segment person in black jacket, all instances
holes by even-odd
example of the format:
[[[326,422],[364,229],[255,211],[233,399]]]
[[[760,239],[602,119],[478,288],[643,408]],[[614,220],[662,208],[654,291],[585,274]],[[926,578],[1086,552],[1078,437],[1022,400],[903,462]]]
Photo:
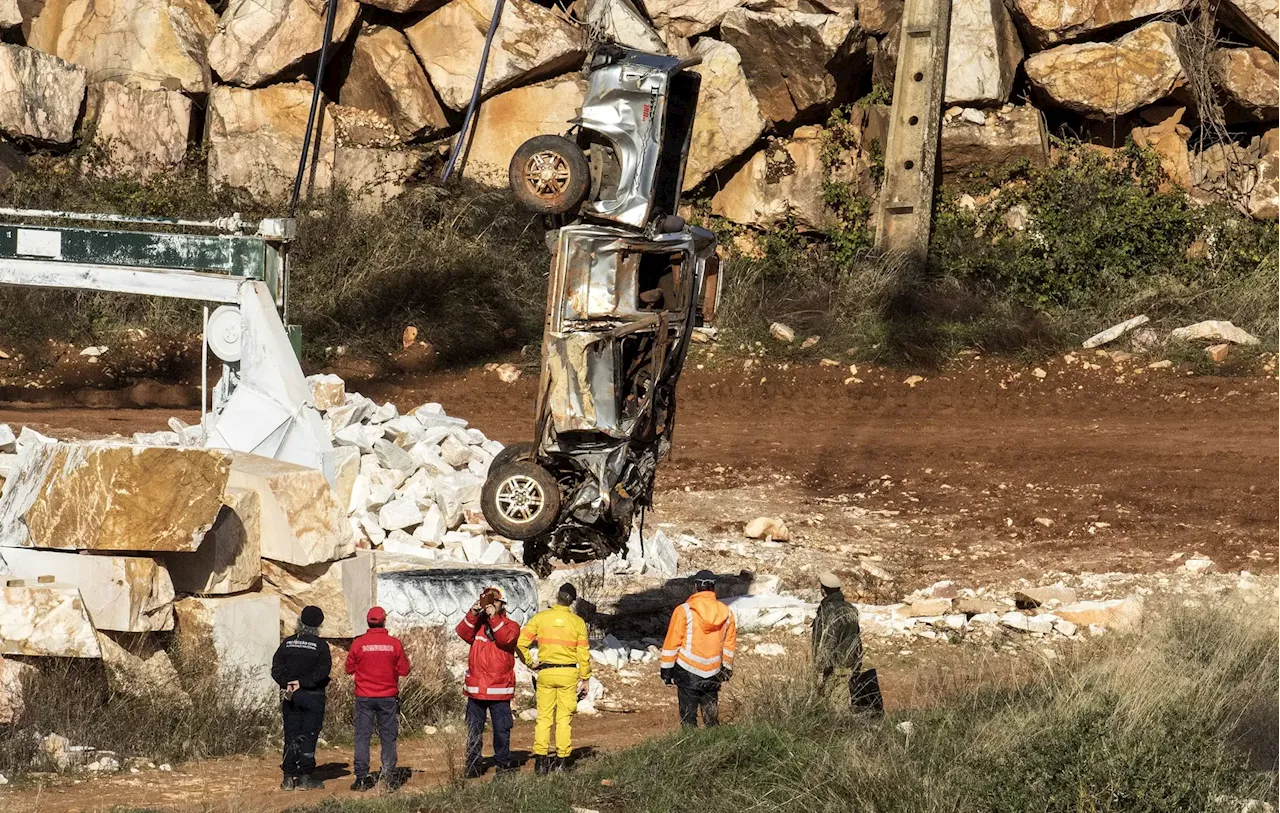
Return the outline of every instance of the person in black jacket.
[[[282,770],[284,775],[281,790],[323,789],[323,783],[311,777],[316,765],[315,752],[325,713],[325,690],[329,682],[331,666],[330,646],[317,634],[325,616],[319,607],[307,606],[302,610],[296,633],[282,641],[273,658],[272,679],[283,689],[282,708],[284,739]]]

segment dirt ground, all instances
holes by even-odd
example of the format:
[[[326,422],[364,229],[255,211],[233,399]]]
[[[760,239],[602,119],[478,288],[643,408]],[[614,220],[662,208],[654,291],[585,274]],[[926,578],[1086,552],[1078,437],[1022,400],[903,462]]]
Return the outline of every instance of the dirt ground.
[[[745,568],[782,577],[784,589],[808,591],[821,567],[851,575],[867,559],[891,573],[892,583],[865,587],[864,600],[890,601],[944,578],[964,587],[1012,584],[1021,578],[1041,582],[1093,573],[1162,574],[1177,568],[1178,554],[1206,553],[1222,571],[1247,571],[1273,578],[1277,569],[1278,464],[1277,380],[1269,371],[1245,377],[1217,377],[1080,354],[1028,365],[968,356],[910,386],[902,369],[764,365],[694,359],[682,387],[673,458],[661,470],[655,508],[647,520],[675,536],[690,534],[699,542],[681,547],[682,564],[730,572]],[[181,767],[171,775],[122,775],[0,795],[0,808],[17,812],[99,810],[115,804],[147,804],[180,810],[276,810],[303,797],[275,792],[275,762],[269,758],[220,760]],[[404,408],[432,400],[504,443],[529,438],[537,380],[528,375],[505,385],[494,374],[471,371],[348,386]],[[195,410],[89,408],[34,404],[0,406],[0,421],[63,434],[99,435],[161,429],[170,415],[198,421]],[[671,726],[675,711],[665,705],[626,715],[607,714],[582,721],[580,740],[602,750],[620,749]],[[914,653],[886,644],[881,656],[893,705],[928,702],[920,674],[953,656],[942,647],[917,647]],[[448,780],[446,751],[457,761],[458,743],[418,740],[406,745],[402,762],[420,769],[412,781],[419,786]],[[742,524],[756,515],[780,515],[793,530],[790,545],[762,546],[742,539]],[[527,749],[532,726],[520,724],[515,743]],[[805,641],[788,637],[787,647],[800,649]]]

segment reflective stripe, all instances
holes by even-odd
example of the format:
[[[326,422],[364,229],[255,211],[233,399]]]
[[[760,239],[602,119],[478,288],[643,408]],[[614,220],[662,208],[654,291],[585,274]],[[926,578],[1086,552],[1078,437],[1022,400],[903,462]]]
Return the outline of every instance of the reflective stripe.
[[[706,678],[711,678],[718,674],[720,670],[719,667],[709,670],[703,670],[687,664],[681,664],[681,668],[695,675]]]
[[[673,650],[665,649],[661,651],[661,657],[666,658],[674,658],[677,654],[679,650]]]
[[[493,695],[512,695],[514,692],[514,686],[509,688],[490,688],[486,690],[486,694]]]
[[[539,636],[536,640],[540,646],[544,644],[571,647],[584,646],[588,645],[588,641],[584,639],[582,640],[575,640],[546,638]]]
[[[722,660],[719,656],[710,658],[706,658],[692,654],[692,653],[682,651],[677,655],[680,657],[686,658],[695,662],[708,665],[718,663]]]
[[[492,627],[492,630],[495,632],[502,628],[504,626],[505,622],[498,622],[500,623],[496,626]]]
[[[736,650],[724,649],[722,651],[724,656],[731,658],[736,655]]]
[[[474,629],[476,625],[473,623],[469,621],[464,616],[463,623],[464,623],[470,628]]]

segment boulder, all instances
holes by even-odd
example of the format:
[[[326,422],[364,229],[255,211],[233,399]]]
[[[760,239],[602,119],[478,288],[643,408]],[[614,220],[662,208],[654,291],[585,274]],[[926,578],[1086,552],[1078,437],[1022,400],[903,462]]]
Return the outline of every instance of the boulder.
[[[83,602],[95,629],[125,632],[147,632],[170,630],[173,625],[172,607],[175,591],[167,569],[153,558],[104,555],[84,555],[66,552],[15,548],[0,549],[0,556],[12,576],[34,582],[43,579],[78,588]]]
[[[1277,119],[1280,94],[1280,66],[1274,56],[1259,48],[1228,48],[1217,51],[1213,56],[1216,82],[1230,101],[1247,113],[1252,118],[1273,122]]]
[[[10,725],[20,720],[25,710],[24,694],[27,682],[36,677],[37,671],[34,666],[12,659],[0,658],[0,725]]]
[[[1011,165],[1024,159],[1032,166],[1045,166],[1048,161],[1048,137],[1043,115],[1032,105],[1007,106],[999,110],[985,110],[965,109],[961,114],[944,116],[941,132],[942,173],[949,175],[986,167]]]
[[[952,600],[947,598],[932,598],[913,601],[905,608],[906,618],[936,617],[948,614],[952,611]]]
[[[1024,53],[1018,34],[1003,0],[953,0],[951,16],[944,102],[949,105],[999,106],[1008,100],[1016,72]]]
[[[0,42],[0,133],[12,137],[52,144],[67,144],[73,140],[86,85],[85,70],[56,57],[33,49]]]
[[[692,37],[705,32],[719,25],[729,11],[744,4],[745,0],[646,0],[644,6],[655,26],[665,33],[679,37]]]
[[[270,677],[272,660],[280,639],[280,599],[276,596],[259,592],[221,597],[191,597],[182,599],[175,604],[177,623],[175,638],[179,651],[186,657],[196,659],[218,678],[228,696],[245,705],[267,705],[275,699],[278,689]]]
[[[685,191],[693,189],[711,174],[739,156],[759,138],[766,124],[759,103],[749,87],[738,51],[730,44],[703,37],[693,51],[704,60],[696,69],[702,76],[696,117],[693,126],[683,185]]]
[[[1170,334],[1170,338],[1177,341],[1205,340],[1222,341],[1245,345],[1254,345],[1259,344],[1259,339],[1228,321],[1222,320],[1207,320],[1187,326],[1174,329]]]
[[[1280,33],[1280,3],[1275,0],[1225,0],[1218,8],[1218,17],[1231,28],[1254,44],[1264,48],[1275,56]]]
[[[259,197],[283,199],[292,188],[305,135],[312,92],[312,84],[301,82],[254,89],[215,87],[209,96],[206,130],[208,150],[208,174],[211,185],[239,188]],[[322,99],[312,143],[312,155],[303,186],[303,195],[327,190],[332,182],[335,142],[333,122]]]
[[[208,63],[224,83],[246,87],[262,85],[279,78],[291,78],[299,74],[304,61],[319,53],[323,37],[327,5],[324,0],[230,0],[217,22],[216,30],[208,44]],[[346,39],[359,13],[359,5],[353,0],[338,0],[332,43],[336,44]]]
[[[345,382],[341,377],[333,374],[313,374],[306,379],[312,394],[313,405],[319,410],[323,412],[343,406],[346,399]]]
[[[405,193],[411,179],[421,171],[427,156],[423,150],[406,146],[397,148],[383,147],[362,147],[339,144],[335,151],[334,166],[334,187],[346,189],[360,211],[375,212],[388,202]]]
[[[28,45],[86,68],[88,82],[97,83],[111,81],[148,90],[179,90],[189,94],[205,94],[211,85],[206,50],[219,20],[209,4],[201,0],[46,0],[28,35]]]
[[[23,25],[24,19],[17,0],[0,0],[0,32]],[[0,665],[0,670],[4,667]]]
[[[1133,630],[1141,623],[1143,612],[1143,600],[1137,596],[1128,598],[1105,601],[1087,601],[1075,603],[1056,608],[1053,613],[1056,617],[1070,622],[1080,627],[1096,625],[1112,630]]]
[[[585,0],[586,21],[588,26],[599,31],[601,35],[623,46],[639,50],[657,53],[667,53],[668,49],[664,41],[657,34],[647,19],[630,0]]]
[[[79,591],[75,586],[55,583],[26,583],[20,579],[0,580],[0,655],[46,656],[84,658],[100,658],[101,651],[95,630]]]
[[[834,224],[835,218],[824,202],[823,188],[826,172],[822,159],[824,144],[821,127],[807,126],[796,129],[792,138],[771,140],[763,149],[755,153],[712,199],[712,213],[740,224],[767,229],[791,217],[801,230],[822,230]]]
[[[901,26],[900,22],[891,29],[889,33],[877,41],[872,60],[872,70],[871,79],[873,88],[882,89],[887,92],[891,92],[896,80],[897,58],[899,45],[901,37]]]
[[[1148,111],[1144,111],[1144,115],[1159,120],[1151,126],[1134,128],[1130,133],[1135,145],[1154,151],[1159,157],[1162,168],[1171,181],[1186,189],[1190,189],[1192,185],[1190,158],[1187,142],[1191,135],[1190,129],[1180,122],[1187,109],[1180,108],[1152,108]]]
[[[359,475],[360,455],[358,449],[349,446],[335,447],[334,454],[335,476],[334,490],[336,499],[340,507],[346,507],[348,514],[355,508],[351,505],[356,480]]]
[[[1187,79],[1178,56],[1176,44],[1177,26],[1170,22],[1154,22],[1146,25],[1110,43],[1089,43],[1062,45],[1033,55],[1024,62],[1027,75],[1036,90],[1053,104],[1092,118],[1104,119],[1123,115],[1161,100],[1186,83]]]
[[[1250,193],[1247,203],[1247,213],[1253,218],[1259,220],[1276,220],[1280,215],[1280,129],[1273,128],[1259,139],[1261,155],[1255,167],[1256,181]]]
[[[123,173],[144,178],[159,172],[169,171],[182,163],[187,152],[192,118],[192,101],[177,90],[133,88],[111,81],[90,86],[87,96],[84,128],[91,146],[97,150],[97,154],[89,153],[93,171],[107,174]]]
[[[129,697],[151,700],[170,705],[191,706],[191,699],[182,688],[177,671],[165,650],[150,636],[98,632],[103,664],[110,688],[117,694]]]
[[[342,105],[372,111],[386,118],[402,138],[409,139],[437,132],[450,126],[445,113],[423,69],[404,34],[392,27],[362,23],[353,47],[351,57],[338,99]]]
[[[583,32],[560,16],[528,0],[507,0],[489,55],[482,91],[485,95],[517,85],[556,75],[581,66],[587,43]],[[472,94],[481,52],[495,6],[495,0],[452,0],[405,31],[411,46],[422,62],[442,102],[451,109],[460,110],[466,106]]]
[[[1188,4],[1188,0],[1091,0],[1081,3],[1064,0],[1011,0],[1010,9],[1028,45],[1037,50],[1073,40],[1086,38],[1101,39],[1090,35],[1118,25],[1159,15],[1174,14]]]
[[[477,117],[464,171],[466,177],[490,186],[505,187],[508,182],[508,166],[517,148],[527,139],[539,134],[562,133],[567,129],[569,120],[578,115],[585,93],[585,83],[575,75],[510,90],[496,95],[483,104]]]
[[[1076,600],[1075,591],[1062,585],[1055,585],[1047,587],[1029,587],[1014,593],[1015,604],[1019,610],[1028,610],[1052,604],[1073,604]]]
[[[433,11],[443,5],[444,0],[360,0],[361,3],[390,11],[399,14],[420,13]]]
[[[848,8],[857,10],[859,26],[868,34],[878,37],[884,37],[897,26],[902,17],[904,6],[904,0],[862,0],[861,2],[844,4],[828,2],[822,4],[835,13]]]
[[[250,454],[236,454],[228,482],[228,486],[255,491],[260,499],[260,549],[262,558],[295,565],[309,565],[337,560],[350,555],[355,550],[355,537],[347,521],[345,506],[340,506],[322,471]]]
[[[323,638],[352,638],[367,631],[366,613],[377,601],[374,555],[369,551],[357,551],[355,556],[334,562],[302,567],[263,560],[264,591],[280,595],[279,620],[283,631],[291,630],[296,624],[302,609],[308,605],[318,606],[324,611],[325,619],[319,631]]]
[[[765,517],[761,516],[754,519],[747,523],[744,529],[744,536],[751,539],[770,540],[784,542],[789,541],[791,537],[789,530],[781,518],[775,517]]]
[[[725,15],[721,24],[721,37],[741,55],[742,70],[765,118],[771,123],[789,122],[832,102],[837,92],[836,73],[844,74],[836,63],[839,57],[847,55],[846,42],[857,27],[855,15],[848,13],[838,15],[795,13],[787,11],[754,11],[744,8],[734,8]]]
[[[40,442],[26,445],[0,499],[0,544],[69,550],[110,551],[195,551],[218,515],[229,474],[230,456],[221,450],[123,445],[100,442]]]
[[[1001,606],[993,600],[976,597],[962,597],[953,600],[951,609],[953,613],[962,614],[970,617],[985,614],[995,614]]]
[[[251,590],[257,585],[260,575],[261,499],[257,492],[240,488],[228,488],[225,495],[225,504],[220,511],[215,522],[195,552],[168,554],[163,560],[176,590],[185,593],[208,594],[227,594]]]

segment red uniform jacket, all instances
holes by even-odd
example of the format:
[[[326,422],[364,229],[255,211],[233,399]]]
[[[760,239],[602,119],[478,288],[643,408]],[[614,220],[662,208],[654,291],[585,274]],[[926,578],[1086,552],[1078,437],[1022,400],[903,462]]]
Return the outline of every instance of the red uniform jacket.
[[[399,640],[389,634],[385,628],[371,626],[367,632],[354,640],[345,663],[345,671],[354,676],[355,696],[369,698],[393,697],[398,695],[398,679],[409,674],[410,663]]]
[[[465,679],[465,690],[468,696],[478,700],[510,701],[514,695],[515,681],[514,665],[516,644],[521,627],[513,620],[504,614],[489,619],[487,625],[482,622],[482,614],[469,612],[455,629],[460,637],[471,645]]]

